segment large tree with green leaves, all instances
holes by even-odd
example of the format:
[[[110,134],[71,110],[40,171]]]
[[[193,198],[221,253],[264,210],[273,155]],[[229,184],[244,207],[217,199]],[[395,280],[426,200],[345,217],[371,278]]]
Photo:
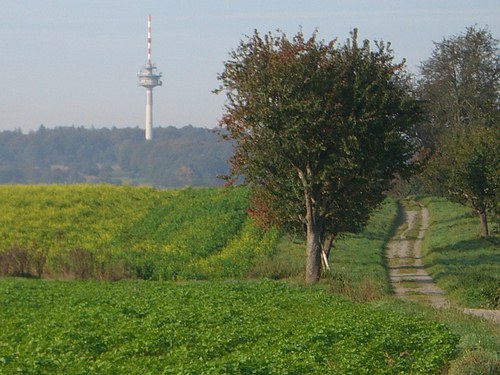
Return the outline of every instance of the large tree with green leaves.
[[[242,175],[247,183],[254,187],[257,196],[274,218],[305,231],[307,260],[306,269],[306,282],[316,282],[321,276],[321,256],[325,243],[328,248],[332,238],[339,233],[358,229],[365,224],[372,210],[382,201],[395,173],[402,173],[411,167],[415,144],[412,136],[413,128],[420,116],[419,105],[411,94],[404,63],[395,64],[389,45],[379,42],[372,48],[368,40],[358,44],[356,29],[349,40],[343,45],[318,40],[316,33],[307,39],[300,31],[291,40],[284,33],[260,35],[257,31],[233,50],[219,78],[222,82],[218,92],[225,91],[227,96],[226,112],[219,123],[236,143],[232,163],[232,175]]]

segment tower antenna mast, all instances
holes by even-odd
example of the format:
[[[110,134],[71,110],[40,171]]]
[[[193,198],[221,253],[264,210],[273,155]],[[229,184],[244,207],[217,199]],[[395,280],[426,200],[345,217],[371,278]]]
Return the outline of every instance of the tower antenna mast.
[[[148,15],[148,35],[147,44],[148,52],[147,65],[148,67],[152,66],[151,61],[151,15]]]
[[[139,85],[145,87],[146,91],[146,113],[145,136],[145,140],[153,140],[153,88],[162,85],[161,76],[162,78],[162,73],[156,73],[157,68],[151,61],[151,14],[148,17],[147,51],[147,61],[142,70],[138,73]]]

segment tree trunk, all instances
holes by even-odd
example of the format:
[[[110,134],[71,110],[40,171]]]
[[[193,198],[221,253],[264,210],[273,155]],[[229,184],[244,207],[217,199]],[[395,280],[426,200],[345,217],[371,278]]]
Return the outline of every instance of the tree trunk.
[[[489,232],[488,225],[487,216],[485,211],[479,213],[481,220],[481,221],[483,232],[484,237],[487,238],[489,237]]]
[[[318,282],[321,274],[321,254],[322,250],[321,237],[321,226],[319,225],[318,204],[318,194],[315,194],[314,188],[312,188],[309,182],[310,181],[311,173],[310,167],[308,165],[305,172],[298,168],[297,169],[298,175],[303,185],[305,202],[306,216],[306,255],[307,257],[305,281],[310,284]]]
[[[308,220],[307,225],[307,232],[306,251],[307,255],[306,274],[306,283],[315,283],[319,281],[321,273],[321,250],[322,250],[320,238],[319,228],[312,222]]]

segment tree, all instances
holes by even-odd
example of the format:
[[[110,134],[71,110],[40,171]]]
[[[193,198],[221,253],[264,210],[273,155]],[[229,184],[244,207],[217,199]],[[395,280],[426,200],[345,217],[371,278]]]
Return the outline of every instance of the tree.
[[[478,214],[480,218],[484,236],[489,237],[487,212],[495,212],[498,208],[498,204],[500,196],[500,148],[500,132],[498,127],[472,127],[455,131],[449,138],[448,142],[442,145],[438,154],[432,160],[429,167],[430,172],[441,188],[443,193],[451,199],[460,203],[470,205]]]
[[[498,46],[498,40],[494,38],[488,29],[469,27],[465,33],[453,36],[436,44],[430,58],[422,63],[420,68],[421,78],[419,82],[419,92],[421,99],[425,102],[429,120],[420,130],[421,136],[427,146],[434,150],[438,147],[441,138],[447,138],[450,129],[461,128],[468,126],[492,126],[499,123],[500,60]]]
[[[302,228],[306,234],[306,282],[316,282],[320,279],[322,251],[338,233],[355,230],[365,224],[371,211],[383,200],[383,195],[395,173],[407,171],[411,166],[411,159],[416,147],[412,137],[413,125],[419,120],[421,113],[418,104],[411,94],[404,63],[394,65],[391,47],[379,41],[373,51],[368,40],[359,45],[355,29],[346,44],[338,46],[335,40],[331,42],[318,41],[315,33],[307,40],[300,31],[290,41],[284,33],[260,35],[257,31],[232,51],[223,72],[218,76],[222,83],[217,92],[225,91],[227,96],[226,111],[219,124],[236,143],[231,162],[233,176],[242,175],[247,183],[253,187],[259,200],[265,203],[253,209],[265,206],[272,216],[297,228]]]
[[[498,205],[499,189],[499,169],[498,165],[500,124],[500,58],[498,42],[487,29],[468,27],[465,32],[437,43],[431,57],[421,65],[422,78],[419,82],[419,93],[426,106],[428,120],[420,130],[424,142],[431,150],[432,157],[427,170],[431,185],[436,192],[458,202],[471,205],[481,218],[484,236],[488,236],[487,211],[493,209]]]

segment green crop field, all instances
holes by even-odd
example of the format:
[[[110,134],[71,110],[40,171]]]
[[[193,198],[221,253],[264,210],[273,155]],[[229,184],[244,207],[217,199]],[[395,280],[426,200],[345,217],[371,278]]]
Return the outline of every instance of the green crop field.
[[[400,214],[397,202],[389,199],[374,213],[366,229],[359,234],[342,236],[336,240],[330,259],[332,269],[316,288],[301,286],[305,263],[303,238],[283,236],[275,229],[265,232],[256,227],[247,214],[249,190],[243,188],[223,189],[219,188],[164,190],[103,185],[0,186],[0,291],[0,374],[119,374],[123,373],[166,374],[296,374],[351,373],[355,374],[438,373],[448,362],[450,374],[495,373],[498,369],[498,327],[473,317],[464,317],[458,310],[440,311],[392,299],[385,269],[384,250]],[[419,201],[429,207],[431,221],[424,244],[428,269],[456,303],[466,306],[498,307],[498,274],[497,237],[481,239],[478,219],[466,208],[434,197]],[[289,279],[282,283],[248,278]],[[348,302],[334,294],[340,294],[363,305]]]
[[[130,281],[111,282],[4,279],[0,281],[0,306],[2,314],[2,328],[0,332],[0,374],[294,374],[365,374],[438,373],[452,356],[457,339],[445,326],[404,315],[379,311],[369,307],[352,303],[321,291],[270,281],[251,282],[235,281],[160,282]]]
[[[103,279],[135,278],[165,280],[218,278],[244,276],[253,263],[273,253],[278,237],[277,231],[273,230],[264,233],[255,227],[247,216],[248,189],[190,189],[161,191],[150,188],[138,188],[101,185],[76,185],[62,186],[50,185],[46,186],[0,186],[0,274],[15,276],[29,276],[58,278]]]

